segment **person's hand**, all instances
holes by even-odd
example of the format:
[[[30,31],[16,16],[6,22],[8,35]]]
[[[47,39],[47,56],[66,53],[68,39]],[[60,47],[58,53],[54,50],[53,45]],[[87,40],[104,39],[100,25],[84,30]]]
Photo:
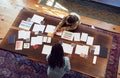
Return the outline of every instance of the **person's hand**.
[[[62,30],[62,28],[58,29],[57,28],[57,32],[61,32]]]
[[[54,31],[53,35],[54,34],[57,34],[55,33],[60,32],[59,28],[58,30]]]
[[[57,29],[54,33],[55,35],[57,32],[61,32],[65,29],[62,28]]]
[[[61,27],[60,30],[62,31],[66,30],[66,27]]]
[[[54,31],[54,35],[55,34],[58,32],[62,32],[67,28],[64,27],[62,27]]]

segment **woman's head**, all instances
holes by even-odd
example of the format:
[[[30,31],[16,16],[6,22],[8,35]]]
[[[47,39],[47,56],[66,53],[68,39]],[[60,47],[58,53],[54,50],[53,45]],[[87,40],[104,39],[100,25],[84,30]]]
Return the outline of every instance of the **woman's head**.
[[[53,45],[50,56],[49,55],[48,62],[49,66],[53,68],[57,66],[58,67],[60,68],[64,66],[64,61],[63,56],[64,58],[64,53],[62,45],[59,43],[57,43]]]
[[[77,22],[75,21],[78,21],[78,17],[75,15],[68,15],[66,18],[66,24],[71,25]]]

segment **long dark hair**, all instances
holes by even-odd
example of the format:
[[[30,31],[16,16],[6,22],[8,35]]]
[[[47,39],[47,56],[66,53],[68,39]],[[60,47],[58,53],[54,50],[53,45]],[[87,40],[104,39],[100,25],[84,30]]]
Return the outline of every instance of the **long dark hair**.
[[[48,63],[50,67],[54,69],[55,67],[59,67],[60,68],[64,66],[65,63],[64,60],[63,56],[64,58],[64,53],[62,45],[59,43],[57,43],[53,45],[50,56],[48,58]]]

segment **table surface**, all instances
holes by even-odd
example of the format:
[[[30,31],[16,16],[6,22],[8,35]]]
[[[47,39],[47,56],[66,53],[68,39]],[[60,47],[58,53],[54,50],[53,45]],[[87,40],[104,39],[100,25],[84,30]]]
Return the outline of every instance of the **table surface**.
[[[31,58],[37,61],[39,61],[43,63],[47,64],[47,61],[45,59],[46,55],[42,54],[41,53],[42,49],[44,44],[52,45],[57,42],[59,41],[63,41],[63,42],[71,44],[72,43],[81,45],[85,45],[86,44],[82,42],[78,42],[66,40],[63,39],[58,36],[55,35],[52,39],[52,42],[50,43],[45,43],[41,45],[39,45],[37,49],[35,49],[31,46],[30,45],[30,49],[17,50],[15,50],[15,44],[8,44],[8,39],[11,34],[16,36],[16,40],[18,40],[17,38],[18,30],[21,30],[18,27],[21,21],[21,20],[25,20],[29,17],[30,18],[34,15],[32,14],[37,14],[45,17],[45,20],[44,18],[45,23],[43,24],[47,25],[48,24],[55,25],[55,26],[60,22],[61,18],[59,18],[52,16],[46,14],[40,13],[39,12],[27,9],[22,9],[19,14],[15,21],[14,22],[12,26],[1,43],[0,46],[0,48],[6,50],[10,51],[14,53],[18,53],[24,55],[29,58]],[[75,49],[74,47],[73,52],[71,56],[70,63],[71,61],[72,70],[86,74],[91,76],[96,77],[104,78],[107,65],[108,60],[108,56],[107,58],[105,58],[97,57],[97,61],[96,64],[94,64],[92,63],[94,55],[93,54],[89,52],[88,57],[89,58],[83,58],[78,55],[74,53]],[[78,28],[73,32],[81,32],[79,33],[83,32],[88,33],[89,36],[93,36],[94,38],[94,44],[97,45],[102,45],[106,47],[107,49],[108,47],[108,55],[109,57],[109,54],[112,42],[112,37],[106,34],[102,33],[90,28],[86,27],[85,24],[79,24]],[[31,36],[35,36],[32,32],[31,35]],[[32,29],[33,28],[29,29],[32,30]]]

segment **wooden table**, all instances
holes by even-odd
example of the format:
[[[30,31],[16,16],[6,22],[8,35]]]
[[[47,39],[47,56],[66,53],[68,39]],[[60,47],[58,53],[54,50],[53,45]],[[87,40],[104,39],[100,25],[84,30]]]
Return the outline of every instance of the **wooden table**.
[[[60,37],[55,35],[52,39],[52,42],[50,43],[45,43],[37,47],[39,48],[35,49],[31,46],[30,49],[16,50],[15,49],[15,44],[8,44],[8,37],[12,34],[16,35],[16,40],[18,40],[17,38],[18,30],[21,30],[18,27],[21,21],[21,20],[25,20],[29,17],[30,18],[34,15],[32,14],[37,14],[45,17],[44,21],[46,22],[43,24],[47,25],[48,24],[55,25],[55,26],[60,22],[61,18],[59,18],[52,16],[46,14],[40,13],[39,12],[27,9],[25,9],[21,10],[21,11],[13,24],[12,28],[10,28],[10,29],[6,35],[3,41],[1,42],[0,47],[2,49],[10,51],[14,53],[18,53],[24,55],[29,58],[31,58],[37,61],[39,61],[43,63],[47,64],[46,60],[45,59],[46,55],[41,54],[42,49],[44,44],[47,44],[52,45],[56,42],[60,41],[60,40],[66,43],[72,44],[71,43],[82,45],[85,45],[85,43],[81,42],[76,42],[65,40],[61,38]],[[70,61],[71,62],[72,70],[86,74],[91,76],[96,77],[104,78],[107,65],[108,60],[108,56],[107,58],[105,58],[97,57],[97,63],[95,64],[92,63],[93,59],[93,54],[89,52],[88,56],[89,57],[85,59],[74,53],[75,49],[74,47],[73,51]],[[106,47],[107,49],[108,47],[108,55],[109,57],[109,54],[112,42],[112,37],[103,33],[99,32],[96,31],[96,30],[86,27],[85,24],[80,24],[76,30],[73,32],[81,32],[79,33],[83,32],[88,33],[89,36],[93,36],[95,38],[94,40],[94,44],[102,45]],[[34,36],[33,32],[32,34],[31,32],[31,36]]]

